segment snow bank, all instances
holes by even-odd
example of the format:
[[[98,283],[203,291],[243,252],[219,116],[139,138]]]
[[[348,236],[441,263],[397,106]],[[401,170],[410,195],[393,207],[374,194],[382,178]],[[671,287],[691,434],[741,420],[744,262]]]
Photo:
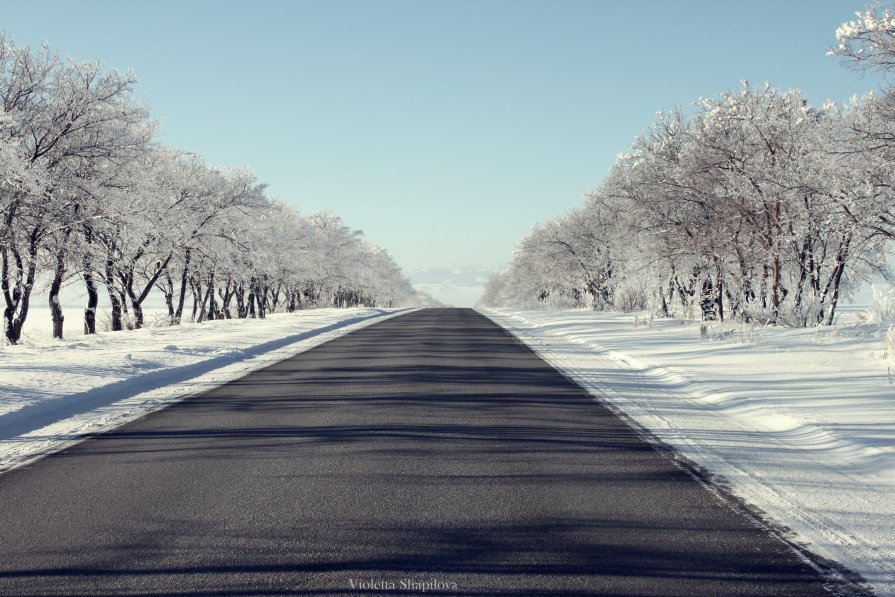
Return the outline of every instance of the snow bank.
[[[370,324],[407,310],[354,308],[309,310],[290,314],[274,314],[263,320],[224,320],[87,336],[64,340],[29,340],[25,345],[0,347],[0,472],[25,464],[91,434],[119,426],[189,395],[196,394]]]
[[[592,393],[701,466],[735,495],[794,533],[792,539],[821,556],[840,563],[862,575],[880,595],[895,595],[895,386],[890,378],[891,355],[885,355],[886,327],[861,323],[809,330],[689,323],[678,320],[654,320],[630,314],[491,309],[482,311]]]

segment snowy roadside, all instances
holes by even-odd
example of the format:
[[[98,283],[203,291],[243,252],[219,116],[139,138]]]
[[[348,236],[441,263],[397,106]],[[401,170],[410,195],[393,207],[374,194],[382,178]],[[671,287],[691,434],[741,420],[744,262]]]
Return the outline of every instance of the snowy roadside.
[[[371,324],[409,310],[354,308],[350,309],[322,309],[270,315],[266,320],[224,320],[115,333],[104,333],[65,341],[51,340],[0,349],[0,472],[26,464],[96,433],[119,426],[186,397],[197,394]]]
[[[483,313],[525,343],[556,368],[704,469],[736,496],[791,532],[791,540],[862,575],[879,595],[895,595],[895,386],[889,380],[880,331],[875,325],[842,325],[819,330],[709,327],[701,334],[699,325],[673,320],[647,320],[633,315],[577,311],[565,312],[510,309],[481,309]]]

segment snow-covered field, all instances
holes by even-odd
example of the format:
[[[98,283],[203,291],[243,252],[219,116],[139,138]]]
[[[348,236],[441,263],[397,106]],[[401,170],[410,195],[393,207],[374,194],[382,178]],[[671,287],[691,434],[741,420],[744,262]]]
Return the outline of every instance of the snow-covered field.
[[[91,434],[118,426],[189,395],[198,393],[390,316],[404,310],[355,308],[310,310],[289,314],[274,314],[263,320],[224,320],[87,336],[68,331],[66,340],[51,340],[49,332],[36,325],[21,345],[0,347],[0,472],[31,461]]]
[[[569,311],[561,312],[509,309],[482,309],[483,313],[510,331],[565,374],[704,469],[731,492],[792,532],[791,539],[861,574],[880,595],[895,595],[895,388],[888,369],[895,366],[885,355],[886,327],[855,321],[817,330],[713,325],[701,331],[700,324],[671,320],[650,320],[641,315]]]

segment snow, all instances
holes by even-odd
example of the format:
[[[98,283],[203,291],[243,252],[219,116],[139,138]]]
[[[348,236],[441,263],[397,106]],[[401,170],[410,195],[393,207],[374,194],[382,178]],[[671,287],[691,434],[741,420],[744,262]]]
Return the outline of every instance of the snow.
[[[791,540],[862,575],[880,595],[895,595],[895,386],[889,376],[893,362],[884,348],[888,325],[863,323],[847,312],[835,327],[804,329],[718,324],[702,324],[672,319],[654,320],[642,314],[506,309],[481,310],[600,400],[703,468],[718,483],[791,533]]]
[[[119,426],[183,398],[204,391],[358,329],[407,310],[362,308],[338,309],[331,308],[270,315],[264,320],[227,320],[82,336],[72,335],[64,341],[50,339],[48,334],[30,334],[22,345],[0,347],[0,472],[21,466],[93,434]]]

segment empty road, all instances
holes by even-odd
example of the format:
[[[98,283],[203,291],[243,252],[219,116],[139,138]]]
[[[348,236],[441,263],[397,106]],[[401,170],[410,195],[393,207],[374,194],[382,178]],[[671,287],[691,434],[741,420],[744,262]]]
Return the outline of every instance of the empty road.
[[[789,548],[759,528],[750,517],[722,502],[603,406],[481,315],[465,309],[428,309],[385,320],[0,477],[0,595],[341,595],[463,594],[474,595],[824,595],[824,579]]]

